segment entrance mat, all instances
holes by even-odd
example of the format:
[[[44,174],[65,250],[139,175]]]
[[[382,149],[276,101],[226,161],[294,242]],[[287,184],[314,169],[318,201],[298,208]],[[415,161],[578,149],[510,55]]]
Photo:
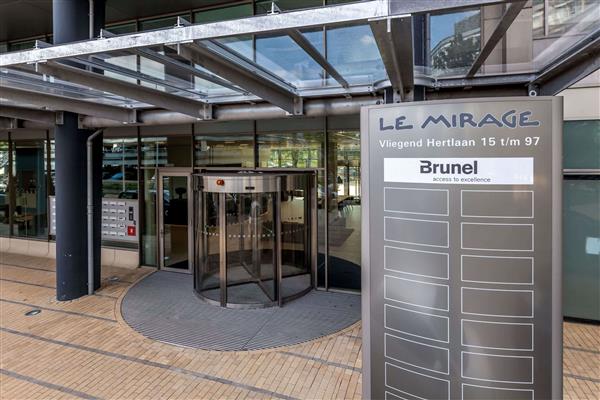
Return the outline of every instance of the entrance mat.
[[[298,299],[288,303],[281,307],[246,310],[227,309],[205,303],[194,294],[192,276],[188,274],[162,271],[158,271],[143,279],[129,289],[122,302],[121,311],[124,319],[132,328],[148,338],[172,344],[208,350],[232,351],[264,349],[301,343],[337,332],[357,322],[361,318],[360,295],[317,291],[313,291]]]

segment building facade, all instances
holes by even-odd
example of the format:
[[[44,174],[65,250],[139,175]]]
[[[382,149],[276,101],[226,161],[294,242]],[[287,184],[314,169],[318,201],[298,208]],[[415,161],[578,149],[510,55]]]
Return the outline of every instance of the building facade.
[[[181,97],[209,96],[218,105],[213,120],[198,121],[155,117],[154,122],[128,124],[110,123],[92,114],[81,121],[88,128],[103,128],[102,151],[102,196],[104,208],[116,203],[133,204],[137,213],[135,228],[120,235],[113,232],[110,220],[102,221],[102,263],[135,267],[142,265],[190,273],[193,262],[192,228],[190,211],[192,174],[212,171],[315,172],[316,176],[317,247],[316,286],[324,290],[340,290],[361,293],[361,185],[359,105],[396,101],[488,96],[545,94],[541,71],[548,70],[583,39],[598,33],[599,3],[593,0],[551,1],[533,0],[519,8],[498,40],[499,30],[513,6],[503,3],[487,2],[469,7],[424,11],[412,16],[413,63],[409,64],[414,83],[405,93],[397,93],[382,47],[369,21],[310,24],[300,31],[300,42],[289,32],[270,31],[217,38],[218,45],[305,93],[303,114],[260,111],[261,102],[215,78],[209,69],[191,62],[184,64],[207,75],[202,78],[139,51],[103,52],[81,64],[105,77]],[[565,96],[564,151],[564,311],[566,316],[600,321],[600,128],[600,74],[589,73],[574,82],[562,82],[562,89],[552,94]],[[3,127],[0,133],[0,250],[54,257],[53,198],[55,194],[55,132],[53,126],[14,119],[10,112],[1,113]],[[205,24],[270,15],[285,15],[289,12],[372,3],[337,0],[150,2],[136,9],[107,0],[105,36],[159,31],[189,24]],[[52,29],[32,34],[10,27],[0,40],[0,51],[8,54],[45,46],[53,41]],[[78,86],[55,87],[62,95],[109,104],[121,101],[104,90]],[[2,85],[51,93],[43,84],[31,81],[31,71],[10,70]],[[347,111],[309,112],[311,105],[335,95],[338,103],[348,100]],[[170,47],[148,49],[181,61]],[[121,103],[142,110],[152,108],[136,100]],[[13,106],[10,95],[0,94],[6,108]],[[311,55],[309,49],[316,49],[323,59]],[[45,29],[42,22],[35,29]],[[586,57],[599,57],[593,52]]]

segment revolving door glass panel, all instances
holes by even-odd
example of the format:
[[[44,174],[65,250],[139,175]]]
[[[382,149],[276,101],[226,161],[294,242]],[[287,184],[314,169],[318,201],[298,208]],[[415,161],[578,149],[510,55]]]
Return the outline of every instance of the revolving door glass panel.
[[[275,191],[268,193],[226,193],[227,232],[226,239],[227,249],[226,260],[227,302],[234,304],[267,304],[276,301],[275,282],[276,272],[274,218]]]
[[[221,175],[207,174],[194,176],[194,201],[195,217],[194,240],[194,287],[197,294],[203,299],[211,303],[234,308],[255,308],[280,305],[285,301],[308,292],[314,285],[312,260],[316,260],[315,246],[311,239],[312,225],[316,220],[311,213],[311,198],[314,194],[314,174],[298,174],[291,176],[258,173]]]

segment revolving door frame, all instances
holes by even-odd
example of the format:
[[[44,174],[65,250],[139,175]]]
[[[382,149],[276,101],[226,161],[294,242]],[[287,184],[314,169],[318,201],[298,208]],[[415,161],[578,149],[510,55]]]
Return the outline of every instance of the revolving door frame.
[[[193,197],[194,208],[193,219],[193,235],[192,258],[194,264],[198,263],[201,255],[197,245],[198,239],[204,240],[206,236],[198,232],[198,218],[203,219],[206,212],[204,193],[214,193],[218,194],[219,263],[219,301],[204,296],[196,286],[198,281],[196,274],[200,273],[197,265],[193,265],[194,281],[194,292],[200,299],[211,304],[229,308],[264,308],[274,306],[281,306],[286,302],[296,299],[315,289],[317,284],[318,231],[317,210],[318,185],[317,176],[317,170],[310,170],[283,172],[246,171],[236,174],[231,171],[205,171],[192,175]],[[274,233],[275,238],[273,252],[275,261],[273,278],[275,282],[274,291],[274,300],[270,302],[245,304],[228,302],[228,278],[227,219],[226,194],[260,194],[273,193],[274,197],[273,207]],[[297,177],[307,177],[304,218],[305,222],[304,239],[305,246],[308,250],[310,267],[310,284],[304,289],[287,297],[283,297],[283,271],[282,218],[281,214],[282,192],[288,188],[281,187],[284,180],[287,185],[288,178],[297,179]],[[197,195],[202,197],[201,205],[202,209],[198,209]],[[207,251],[207,246],[203,244],[203,248]]]

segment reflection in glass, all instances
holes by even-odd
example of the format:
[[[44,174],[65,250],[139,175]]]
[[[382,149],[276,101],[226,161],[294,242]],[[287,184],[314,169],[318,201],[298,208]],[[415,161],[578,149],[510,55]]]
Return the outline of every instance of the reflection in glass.
[[[328,233],[329,258],[328,269],[328,283],[329,287],[357,290],[361,289],[361,221],[360,170],[360,134],[356,131],[342,131],[329,132],[328,137],[328,222],[329,226]],[[324,274],[321,270],[321,279],[324,279]]]
[[[327,29],[327,59],[342,76],[351,83],[371,83],[386,79],[387,75],[376,43],[369,25],[354,25]]]
[[[318,168],[323,166],[323,159],[324,137],[323,132],[283,132],[279,133],[258,134],[257,138],[259,157],[259,166],[263,168],[267,167],[284,168]]]
[[[158,267],[157,257],[158,251],[157,224],[156,220],[157,200],[157,171],[154,169],[143,169],[144,179],[144,206],[142,232],[142,265],[153,266]]]
[[[187,167],[191,166],[191,137],[186,135],[173,135],[175,136],[151,137],[147,137],[141,138],[141,154],[142,158],[141,162],[142,166],[179,167]]]
[[[195,196],[201,196],[196,198],[194,207],[195,211],[198,215],[195,219],[195,232],[194,236],[195,244],[195,260],[194,287],[196,291],[211,300],[219,303],[221,296],[220,283],[220,223],[219,214],[220,194],[205,192],[200,194],[196,193]]]
[[[600,176],[571,179],[564,180],[563,191],[563,219],[564,223],[563,246],[563,255],[564,293],[563,297],[564,315],[579,318],[600,321],[600,257]]]
[[[323,85],[324,72],[322,68],[287,35],[278,36],[258,37],[256,40],[256,62],[284,80],[300,87],[317,87]],[[323,33],[320,31],[306,32],[302,33],[305,37],[315,47],[323,53]]]
[[[223,135],[199,135],[195,136],[194,142],[195,162],[196,166],[208,167],[210,166],[231,167],[250,168],[254,167],[254,159],[253,138],[253,134],[238,134],[229,136]]]
[[[479,54],[481,43],[480,33],[481,34],[480,10],[467,11],[438,15],[432,15],[430,18],[430,56],[433,75],[450,74],[464,74],[468,69]]]
[[[9,182],[10,167],[9,160],[9,145],[8,141],[0,141],[0,235],[6,236],[10,234],[9,229],[10,229],[9,220],[10,215]]]
[[[599,0],[547,0],[548,7],[545,11],[549,35],[556,35],[567,31],[572,27],[579,23],[584,15],[595,14],[596,28],[599,16],[598,13]]]
[[[545,35],[545,0],[532,0],[532,19],[533,37],[536,38],[541,37]]]
[[[15,236],[30,237],[44,237],[48,234],[47,212],[46,155],[46,140],[35,140],[17,141],[13,142],[13,167],[15,195],[15,208],[13,213],[14,231]]]
[[[137,145],[137,139],[132,138],[130,139],[103,139],[103,165],[102,167],[103,197],[121,198],[130,199],[137,199],[138,195]]]

